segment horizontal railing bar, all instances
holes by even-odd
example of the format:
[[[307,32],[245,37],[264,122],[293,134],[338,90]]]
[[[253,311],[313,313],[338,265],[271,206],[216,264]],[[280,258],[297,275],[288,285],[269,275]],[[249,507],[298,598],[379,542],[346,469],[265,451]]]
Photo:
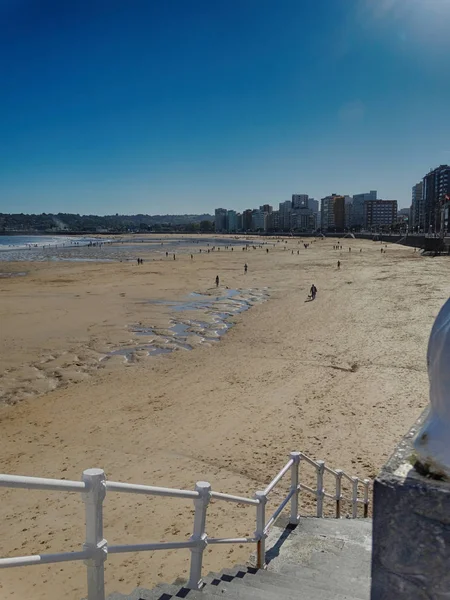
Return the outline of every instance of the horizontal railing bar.
[[[239,543],[237,544],[246,543],[256,543],[258,540],[257,536],[252,538],[207,538],[207,543],[208,545],[215,544],[224,544]]]
[[[317,468],[319,466],[317,462],[310,458],[306,455],[302,453],[300,453],[301,455],[301,460],[303,460],[313,466]]]
[[[289,493],[284,500],[273,514],[265,526],[264,531],[264,533],[266,533],[288,503],[294,494],[297,493],[297,489],[292,489]]]
[[[349,481],[353,483],[353,479],[351,475],[350,477],[347,473],[343,472],[342,471],[342,476],[348,480]],[[358,478],[358,484],[360,480]]]
[[[324,497],[329,498],[335,500],[336,500],[336,496],[335,494],[331,494],[324,491],[323,494]]]
[[[124,483],[112,481],[105,481],[106,489],[112,492],[129,493],[149,495],[188,498],[198,498],[200,494],[196,491],[190,490],[183,490],[171,488],[167,488],[134,484]]]
[[[264,490],[264,494],[267,495],[272,491],[275,486],[281,479],[289,470],[293,463],[293,459],[290,459],[288,462],[275,477]]]
[[[66,562],[85,560],[91,558],[92,554],[92,550],[84,550],[75,552],[51,554],[34,555],[18,557],[4,558],[0,559],[0,568],[6,568],[28,566],[39,564],[44,564]]]
[[[324,471],[329,473],[337,477],[337,475],[336,471],[326,465],[324,465]]]
[[[210,497],[218,500],[222,500],[231,502],[242,503],[252,505],[259,505],[259,500],[232,495],[224,493],[215,492],[211,492]]]
[[[193,548],[197,546],[199,542],[188,540],[184,542],[173,542],[151,543],[145,543],[125,545],[116,545],[108,546],[108,554],[114,554],[134,552],[181,549],[188,548]]]
[[[21,476],[4,474],[0,474],[0,487],[13,488],[34,489],[63,491],[76,491],[81,492],[86,489],[86,484],[82,481],[74,481],[55,479],[26,476]]]
[[[304,484],[300,483],[299,485],[299,489],[301,490],[305,490],[315,495],[317,495],[317,490],[310,487]]]

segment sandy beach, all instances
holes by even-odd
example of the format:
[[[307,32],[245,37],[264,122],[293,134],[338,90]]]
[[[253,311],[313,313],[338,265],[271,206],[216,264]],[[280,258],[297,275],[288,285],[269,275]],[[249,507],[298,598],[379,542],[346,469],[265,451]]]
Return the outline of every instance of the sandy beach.
[[[432,322],[449,294],[450,262],[447,257],[425,258],[410,248],[380,243],[349,239],[342,240],[343,251],[333,250],[334,238],[314,241],[307,250],[297,238],[284,241],[255,239],[245,252],[242,243],[208,253],[185,239],[173,256],[155,252],[154,242],[137,245],[125,240],[123,256],[130,260],[92,261],[3,262],[0,271],[26,274],[0,278],[0,432],[0,472],[80,480],[83,469],[100,466],[112,480],[192,489],[197,480],[207,480],[215,490],[249,496],[270,480],[294,449],[359,476],[372,478],[427,403],[426,345]],[[2,489],[0,493],[0,557],[79,550],[84,538],[84,511],[80,495]],[[193,507],[190,502],[109,493],[105,502],[105,536],[110,544],[184,539],[191,535]],[[85,566],[71,563],[2,570],[0,597],[80,600],[85,593]],[[106,565],[106,591],[130,592],[134,587],[187,576],[188,550],[109,556]],[[208,534],[250,536],[254,530],[254,511],[235,505],[212,503],[208,513]],[[204,572],[245,561],[254,548],[250,545],[207,548]],[[214,305],[180,311],[179,304],[208,297]],[[180,345],[176,340],[174,325],[191,323]],[[306,301],[312,282],[319,288],[315,302]],[[166,354],[148,356],[148,348],[170,348]],[[305,497],[301,509],[307,514],[312,505]],[[236,291],[232,304],[229,290]],[[143,328],[147,336],[136,335]]]

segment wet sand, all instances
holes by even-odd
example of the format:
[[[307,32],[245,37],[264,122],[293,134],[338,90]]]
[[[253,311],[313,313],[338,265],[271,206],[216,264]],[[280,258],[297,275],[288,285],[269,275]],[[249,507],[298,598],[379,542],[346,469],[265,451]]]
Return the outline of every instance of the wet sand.
[[[133,262],[9,263],[2,271],[27,272],[27,276],[0,278],[2,336],[0,343],[2,405],[0,409],[1,429],[0,470],[7,473],[79,479],[84,468],[103,467],[109,479],[192,489],[196,480],[208,480],[214,489],[248,496],[271,480],[291,450],[298,450],[362,477],[373,477],[396,443],[427,404],[426,344],[432,322],[448,294],[450,263],[446,257],[424,258],[409,248],[391,245],[381,255],[379,242],[343,240],[343,252],[333,250],[334,239],[314,242],[307,250],[293,238],[287,243],[245,252],[237,248],[208,254],[179,254],[176,261],[141,251],[142,267]],[[14,490],[1,490],[0,556],[8,556],[79,549],[84,537],[83,505],[78,495]],[[192,344],[193,350],[178,348],[168,355],[152,356],[139,352],[128,362],[120,355],[101,360],[112,351],[142,342],[133,330],[137,325],[166,332],[178,317],[173,303],[185,302],[192,292],[209,295],[226,292],[227,287],[244,295],[250,290],[267,293],[268,298],[228,317],[234,325],[218,342]],[[193,506],[187,501],[109,494],[105,504],[105,536],[111,544],[188,538],[191,533]],[[85,576],[82,564],[62,564],[2,570],[0,589],[2,598],[80,599],[85,592]],[[106,574],[107,590],[127,592],[136,587],[187,575],[189,551],[108,556]],[[253,510],[215,502],[210,506],[207,531],[212,536],[250,536],[255,528]],[[208,547],[204,571],[246,560],[253,547]],[[306,301],[312,282],[319,288],[315,302]],[[190,312],[182,317],[193,321],[199,316]],[[221,277],[218,291],[213,284],[217,273]],[[304,500],[303,511],[311,511],[311,502]]]

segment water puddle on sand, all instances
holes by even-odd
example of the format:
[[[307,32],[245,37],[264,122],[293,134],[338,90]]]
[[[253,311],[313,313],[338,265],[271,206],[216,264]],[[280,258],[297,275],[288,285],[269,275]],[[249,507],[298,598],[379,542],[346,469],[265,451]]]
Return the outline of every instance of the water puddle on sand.
[[[167,329],[158,328],[141,324],[130,326],[130,331],[140,337],[152,337],[150,343],[138,343],[134,346],[113,350],[100,360],[104,361],[117,355],[123,357],[125,362],[135,362],[142,356],[151,356],[170,353],[176,350],[192,350],[195,346],[207,343],[215,343],[233,326],[232,317],[249,309],[255,304],[265,301],[268,297],[267,289],[259,290],[252,289],[246,290],[227,289],[224,293],[211,295],[194,292],[190,294],[188,300],[182,301],[150,300],[150,304],[169,306],[174,314]],[[184,318],[178,314],[184,312],[195,313],[191,318]]]
[[[27,275],[27,272],[0,272],[0,278],[5,278],[22,277]]]

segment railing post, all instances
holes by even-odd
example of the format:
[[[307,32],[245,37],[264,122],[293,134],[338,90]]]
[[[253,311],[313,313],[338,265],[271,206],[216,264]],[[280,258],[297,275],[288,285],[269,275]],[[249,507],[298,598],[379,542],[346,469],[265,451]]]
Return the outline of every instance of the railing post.
[[[317,517],[322,519],[323,515],[323,479],[325,462],[320,459],[317,463],[317,486],[316,484],[317,492]]]
[[[91,551],[92,556],[84,561],[87,568],[87,574],[88,600],[105,600],[104,571],[104,565],[107,555],[107,543],[103,536],[103,502],[106,492],[105,479],[105,472],[101,469],[92,468],[84,471],[82,478],[86,485],[86,491],[82,494],[85,505],[86,539],[83,546],[84,550]]]
[[[291,492],[294,492],[291,498],[290,524],[295,525],[299,523],[299,474],[300,452],[290,452],[290,458],[292,459],[293,463],[291,467]]]
[[[257,557],[256,566],[259,570],[265,567],[265,544],[266,534],[264,530],[265,528],[265,509],[267,501],[267,497],[262,490],[255,493],[255,497],[259,502],[256,511],[256,526],[255,537],[258,537],[257,548]]]
[[[352,518],[357,518],[358,514],[358,508],[357,504],[358,494],[358,477],[352,477]]]
[[[341,516],[341,499],[342,495],[341,488],[343,472],[342,470],[336,470],[336,517],[338,520]]]
[[[364,518],[368,518],[369,495],[369,490],[370,480],[368,479],[364,479]]]
[[[187,587],[191,589],[201,589],[203,581],[201,577],[202,571],[203,553],[207,543],[207,535],[205,531],[207,509],[210,499],[211,485],[207,482],[196,482],[195,489],[200,495],[194,501],[195,513],[194,520],[193,534],[189,540],[196,542],[196,546],[191,549],[191,554],[190,575]]]

